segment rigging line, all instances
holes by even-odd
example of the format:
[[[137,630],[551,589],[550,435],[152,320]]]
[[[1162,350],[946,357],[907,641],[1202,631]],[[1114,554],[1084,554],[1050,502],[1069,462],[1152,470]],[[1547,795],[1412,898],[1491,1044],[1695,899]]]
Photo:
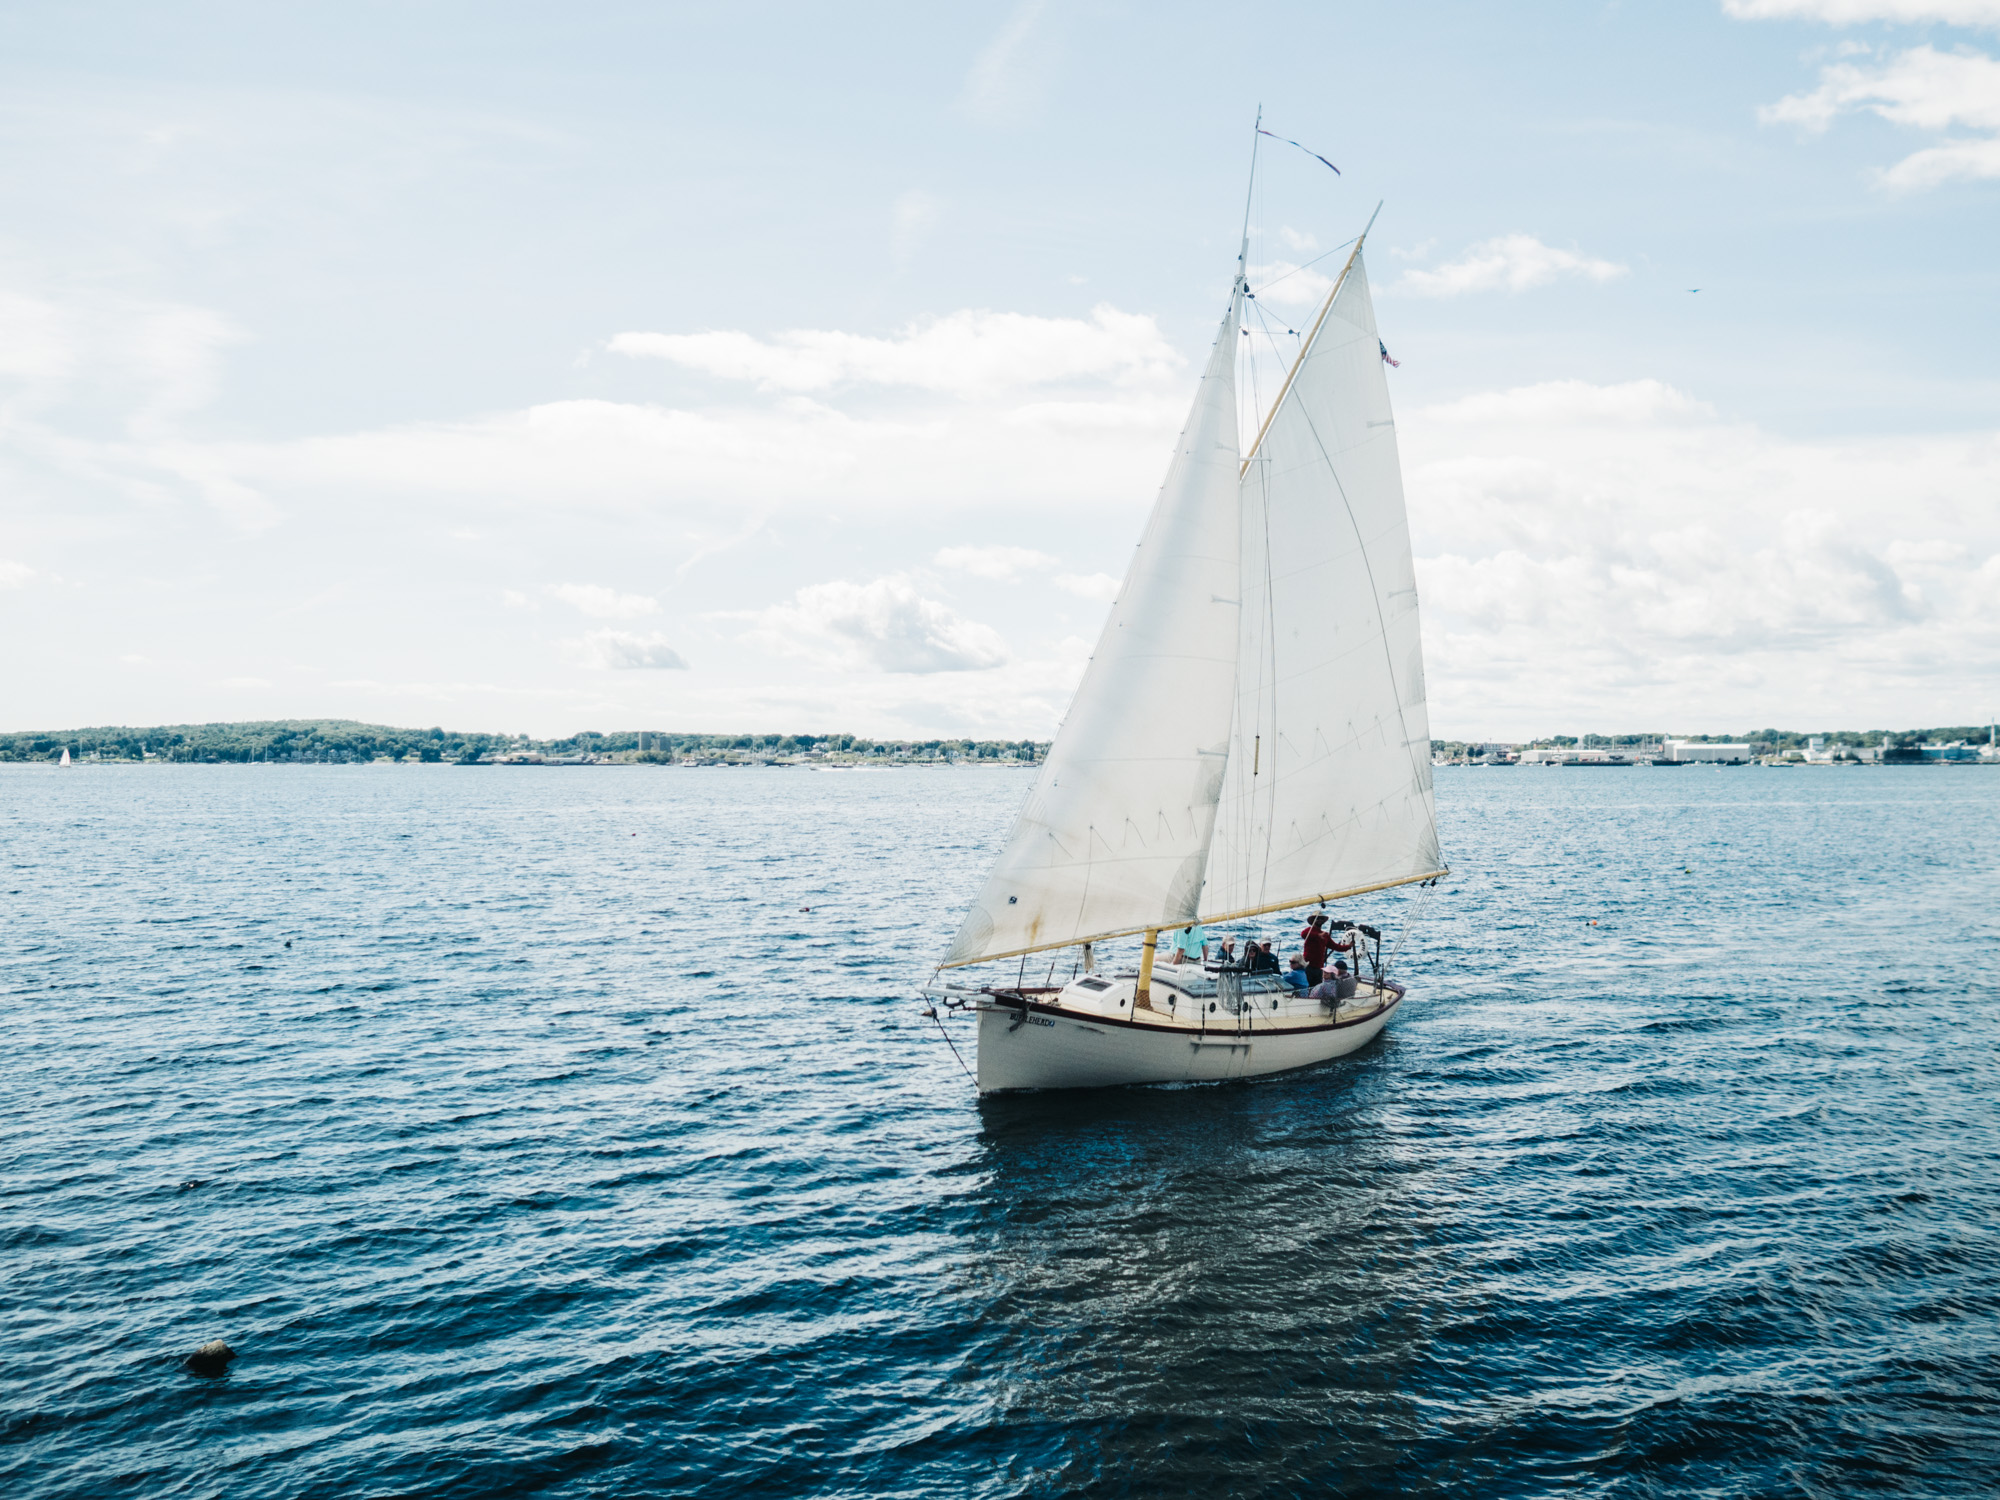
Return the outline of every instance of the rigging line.
[[[1393,966],[1404,940],[1414,929],[1426,913],[1435,889],[1434,881],[1422,884],[1416,909],[1404,924],[1381,971],[1385,976],[1393,972]]]
[[[1379,214],[1382,205],[1379,201],[1377,207],[1361,234],[1356,239],[1350,256],[1323,303],[1308,335],[1303,341],[1297,356],[1243,463],[1244,471],[1258,452],[1278,412],[1314,346],[1321,329],[1360,254],[1367,235]]]
[[[935,1007],[931,1006],[931,1018],[939,1029],[941,1036],[947,1043],[959,1065],[969,1079],[974,1077],[972,1071],[965,1063],[955,1044],[944,1027],[941,1018],[936,1014]]]
[[[1273,349],[1275,353],[1277,348],[1272,330],[1282,322],[1288,321],[1275,317],[1252,297],[1247,299],[1260,324],[1260,328],[1268,339],[1272,340]],[[1297,330],[1287,327],[1283,331],[1290,336],[1300,336]]]
[[[1260,328],[1273,356],[1282,362],[1288,351],[1284,351],[1278,341],[1277,336],[1273,333],[1271,320],[1259,309]],[[1288,336],[1301,337],[1294,330],[1288,328],[1284,330]]]
[[[1251,293],[1253,299],[1267,290],[1327,259],[1350,247],[1355,241],[1350,239],[1293,268],[1283,274],[1253,289]]]

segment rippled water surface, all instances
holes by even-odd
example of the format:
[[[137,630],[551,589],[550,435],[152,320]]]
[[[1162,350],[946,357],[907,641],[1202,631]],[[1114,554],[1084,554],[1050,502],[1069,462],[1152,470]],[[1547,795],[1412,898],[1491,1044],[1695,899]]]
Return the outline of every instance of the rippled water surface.
[[[912,994],[1026,789],[1023,772],[273,767],[0,767],[0,1112],[0,1484],[29,1496],[725,1496],[1991,1493],[2000,1470],[2000,774],[1982,769],[1441,771],[1438,802],[1453,868],[1395,962],[1415,994],[1381,1042],[1317,1071],[1256,1083],[979,1100]],[[242,1356],[216,1380],[183,1372],[181,1355],[220,1336]],[[1414,896],[1355,910],[1404,927]]]

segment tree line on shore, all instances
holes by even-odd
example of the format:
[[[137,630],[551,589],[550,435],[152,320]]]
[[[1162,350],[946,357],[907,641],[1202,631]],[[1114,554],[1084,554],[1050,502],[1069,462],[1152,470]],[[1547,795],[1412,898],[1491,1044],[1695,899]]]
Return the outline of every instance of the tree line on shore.
[[[0,733],[0,761],[57,761],[66,747],[75,758],[206,763],[251,762],[371,762],[376,760],[465,763],[523,753],[551,756],[606,755],[666,764],[690,758],[790,757],[818,752],[846,760],[936,759],[1039,762],[1049,747],[1043,740],[882,740],[848,734],[709,734],[642,731],[584,731],[562,738],[536,739],[523,735],[385,726],[346,720],[282,720],[136,727],[124,726]],[[1697,741],[1748,743],[1756,756],[1804,748],[1814,736],[1830,747],[1902,749],[1928,743],[1985,739],[1987,726],[1944,726],[1930,729],[1802,732],[1769,728],[1736,735],[1680,736]],[[1659,743],[1669,736],[1653,734],[1583,735],[1581,747],[1613,749]],[[1432,740],[1433,754],[1458,757],[1492,742]],[[1575,736],[1551,736],[1520,747],[1578,747]]]
[[[1040,761],[1047,742],[951,739],[881,740],[847,734],[704,734],[639,731],[583,732],[560,738],[536,739],[523,735],[385,726],[346,720],[282,720],[136,727],[120,726],[0,733],[0,761],[58,761],[66,748],[74,758],[202,763],[403,761],[469,763],[518,753],[550,756],[611,755],[659,763],[695,758],[796,756],[818,751],[848,759],[950,759]]]
[[[1457,758],[1495,744],[1512,748],[1587,749],[1615,750],[1662,744],[1669,738],[1701,743],[1746,743],[1754,757],[1806,749],[1812,739],[1819,738],[1827,749],[1842,747],[1853,749],[1880,746],[1887,750],[1912,750],[1922,744],[1982,740],[1988,736],[1988,725],[1896,730],[1841,730],[1795,731],[1767,728],[1736,734],[1704,735],[1673,735],[1666,732],[1608,735],[1586,734],[1581,737],[1557,735],[1524,742],[1432,740],[1433,754]]]

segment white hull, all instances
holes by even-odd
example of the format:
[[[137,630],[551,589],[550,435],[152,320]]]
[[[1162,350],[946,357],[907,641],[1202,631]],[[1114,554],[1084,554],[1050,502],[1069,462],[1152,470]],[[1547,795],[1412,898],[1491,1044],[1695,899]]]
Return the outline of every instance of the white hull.
[[[1290,1016],[1274,1023],[1248,1013],[1239,1027],[1236,1017],[1224,1015],[1222,1027],[1203,1027],[1163,1016],[1157,1021],[1078,1011],[1055,1003],[982,998],[978,1006],[977,1086],[982,1093],[1026,1089],[1079,1088],[1185,1081],[1215,1081],[1260,1076],[1311,1066],[1355,1051],[1377,1037],[1404,997],[1393,989],[1360,1013],[1322,1017],[1315,1025]]]

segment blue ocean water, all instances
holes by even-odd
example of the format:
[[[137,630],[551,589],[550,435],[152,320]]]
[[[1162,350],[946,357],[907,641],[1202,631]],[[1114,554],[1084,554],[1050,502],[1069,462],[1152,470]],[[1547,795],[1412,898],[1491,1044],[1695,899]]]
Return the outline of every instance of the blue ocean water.
[[[0,1485],[14,1496],[1127,1496],[1992,1494],[2000,1467],[2000,774],[1977,769],[1441,770],[1438,803],[1453,867],[1395,961],[1414,994],[1381,1042],[1317,1071],[1254,1083],[980,1100],[912,996],[1027,787],[1018,771],[0,766],[0,1120]],[[185,1373],[180,1357],[216,1337],[242,1356],[221,1379]],[[1420,898],[1406,893],[1355,909],[1403,928]]]

